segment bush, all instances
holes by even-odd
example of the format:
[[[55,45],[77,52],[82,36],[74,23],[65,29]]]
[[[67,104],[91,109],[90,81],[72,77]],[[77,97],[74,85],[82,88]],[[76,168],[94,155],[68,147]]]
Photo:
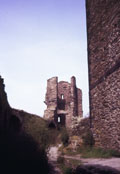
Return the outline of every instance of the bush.
[[[38,142],[38,143],[40,147],[40,148],[45,149],[47,149],[49,146],[49,130],[47,126],[47,122],[45,121],[41,118],[37,116],[31,115],[28,114],[24,112],[24,117],[23,128],[24,132],[31,136],[32,136],[33,139]]]
[[[110,152],[111,156],[116,157],[120,157],[120,152],[116,150],[111,149],[110,151],[109,149],[109,154]]]
[[[93,146],[95,142],[94,141],[93,135],[91,131],[88,131],[87,133],[82,136],[83,141],[83,145],[88,146]]]
[[[65,174],[73,174],[73,169],[68,167],[69,168],[65,168],[63,172]]]
[[[66,128],[62,129],[61,136],[61,140],[64,146],[67,146],[69,141],[69,135],[66,129],[64,129]]]
[[[64,164],[65,159],[64,158],[64,157],[59,156],[57,159],[57,163],[62,164]]]
[[[73,172],[72,168],[68,167],[67,165],[64,157],[59,156],[57,159],[57,163],[58,163],[63,173],[64,174],[72,174],[72,170]]]

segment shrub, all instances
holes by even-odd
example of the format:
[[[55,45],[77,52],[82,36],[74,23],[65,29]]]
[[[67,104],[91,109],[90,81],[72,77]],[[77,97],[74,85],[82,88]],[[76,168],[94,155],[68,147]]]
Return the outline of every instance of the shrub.
[[[93,146],[95,142],[94,141],[93,135],[91,131],[89,130],[87,133],[82,136],[83,141],[83,145],[88,146]]]
[[[64,164],[65,159],[64,158],[64,157],[59,156],[57,159],[57,163],[62,164]]]
[[[109,154],[110,152],[111,156],[116,157],[120,157],[120,152],[116,150],[111,149],[110,151],[109,149]]]
[[[64,157],[59,156],[57,159],[57,163],[58,163],[60,168],[61,168],[63,174],[72,174],[72,170],[73,172],[72,168],[67,165]]]
[[[69,141],[69,136],[67,131],[64,127],[64,129],[62,129],[61,136],[61,140],[64,146],[67,146]]]
[[[69,168],[65,168],[63,172],[65,174],[73,174],[73,169],[68,167]]]

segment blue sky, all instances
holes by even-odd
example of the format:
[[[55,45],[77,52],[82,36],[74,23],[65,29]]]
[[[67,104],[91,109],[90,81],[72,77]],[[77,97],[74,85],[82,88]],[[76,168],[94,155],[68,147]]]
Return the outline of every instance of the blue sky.
[[[87,55],[86,27],[85,4],[84,0],[16,0],[0,0],[0,73],[5,80],[6,90],[8,97],[9,102],[12,107],[25,110],[29,112],[37,114],[42,116],[46,107],[44,103],[47,83],[47,79],[48,79],[54,76],[58,76],[59,80],[70,81],[71,76],[76,76],[77,86],[82,89],[83,93],[83,104],[84,116],[89,112],[88,91],[88,78]]]

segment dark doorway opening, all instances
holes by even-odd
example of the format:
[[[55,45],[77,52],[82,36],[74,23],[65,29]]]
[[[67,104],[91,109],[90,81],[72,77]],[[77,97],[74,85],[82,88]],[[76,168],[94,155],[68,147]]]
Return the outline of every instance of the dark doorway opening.
[[[58,109],[63,110],[65,110],[65,99],[63,98],[64,96],[60,99],[59,97],[58,102]]]
[[[49,128],[51,129],[55,129],[56,127],[55,122],[54,121],[50,121],[48,125]]]

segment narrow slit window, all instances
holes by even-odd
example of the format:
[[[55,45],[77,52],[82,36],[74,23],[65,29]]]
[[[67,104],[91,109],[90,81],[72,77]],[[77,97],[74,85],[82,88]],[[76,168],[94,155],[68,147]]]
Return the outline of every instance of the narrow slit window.
[[[64,95],[62,93],[61,98],[64,99]]]
[[[60,117],[58,117],[58,123],[60,123],[61,119],[60,121]]]

